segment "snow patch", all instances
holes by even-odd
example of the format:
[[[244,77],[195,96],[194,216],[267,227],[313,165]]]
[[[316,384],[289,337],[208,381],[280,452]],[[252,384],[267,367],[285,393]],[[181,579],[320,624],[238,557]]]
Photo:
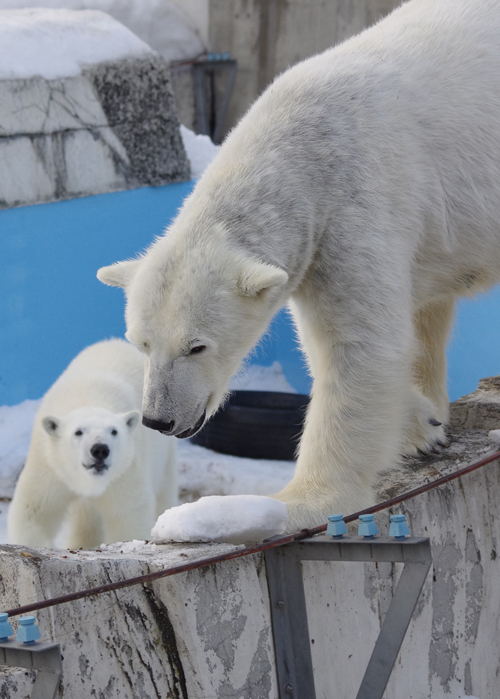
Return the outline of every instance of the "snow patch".
[[[170,541],[185,542],[226,542],[234,544],[256,542],[284,532],[287,520],[287,507],[285,503],[268,497],[252,495],[241,495],[239,496],[215,496],[203,497],[195,503],[189,503],[172,508],[159,517],[151,533],[153,540],[157,543]]]
[[[488,436],[490,440],[498,444],[500,444],[500,429],[495,429],[497,430],[491,430],[488,432]]]
[[[41,404],[41,400],[27,400],[15,406],[0,406],[0,498],[12,498],[15,484],[27,458],[35,416]]]
[[[193,179],[200,177],[206,168],[212,161],[220,150],[220,146],[215,145],[208,135],[195,134],[192,130],[181,124],[180,130],[186,152],[191,165],[191,175]]]
[[[179,6],[167,0],[0,0],[2,10],[39,7],[46,8],[61,8],[75,10],[99,10],[108,14],[129,29],[148,45],[160,53],[167,62],[191,59],[205,52],[206,48],[200,36],[201,30],[199,23],[203,25],[208,22],[208,18],[203,16],[203,12],[194,12],[181,0]]]
[[[151,54],[152,49],[128,29],[110,16],[96,10],[36,9],[6,10],[0,11],[0,79],[23,79],[39,75],[48,80],[79,75],[83,66],[95,64],[105,61],[112,61]]]
[[[288,393],[297,393],[297,391],[290,385],[285,376],[281,364],[276,360],[272,365],[268,367],[257,365],[250,365],[231,379],[229,386],[230,390],[239,390],[272,391]]]
[[[179,493],[181,502],[190,502],[204,496],[215,495],[241,495],[245,494],[262,495],[279,492],[289,483],[293,476],[295,468],[295,461],[285,461],[242,458],[215,452],[206,448],[191,443],[187,440],[179,440],[177,451],[177,461],[179,473]]]

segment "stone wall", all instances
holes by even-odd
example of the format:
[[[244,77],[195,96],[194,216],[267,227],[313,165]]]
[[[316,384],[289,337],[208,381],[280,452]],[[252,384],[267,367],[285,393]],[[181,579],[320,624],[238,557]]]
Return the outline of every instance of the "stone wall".
[[[179,131],[179,123],[171,89],[169,67],[160,56],[152,52],[150,55],[97,64],[84,69],[80,75],[50,80],[37,76],[31,78],[0,81],[0,208],[58,200],[149,185],[158,185],[190,180],[190,168]]]
[[[183,699],[278,699],[265,568],[261,555],[253,555],[154,582],[41,611],[37,615],[43,639],[60,642],[63,656],[63,682],[59,697],[86,699],[90,696],[128,698],[173,697]],[[500,622],[500,558],[497,551],[500,538],[500,461],[496,461],[482,469],[421,496],[396,509],[406,512],[412,534],[430,536],[434,561],[386,692],[385,699],[437,699],[472,695],[487,699],[497,699],[499,687],[497,641]],[[330,696],[333,687],[339,697],[354,697],[401,570],[400,564],[307,562],[303,565],[317,698]],[[70,551],[0,546],[0,587],[3,609],[233,550],[229,544],[156,546],[137,542],[104,547],[94,551]],[[479,390],[452,405],[451,444],[442,456],[426,460],[411,460],[384,475],[378,496],[381,500],[459,468],[494,450],[483,426],[488,415],[488,428],[500,426],[500,379],[483,380]],[[21,699],[33,676],[10,670],[0,675],[0,696]],[[388,512],[375,515],[382,534],[388,534]]]

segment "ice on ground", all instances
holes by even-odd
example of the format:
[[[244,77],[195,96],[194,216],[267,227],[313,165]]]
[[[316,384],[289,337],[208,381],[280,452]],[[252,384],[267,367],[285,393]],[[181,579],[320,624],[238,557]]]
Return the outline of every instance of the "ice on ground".
[[[46,8],[62,8],[74,10],[98,10],[107,13],[124,25],[152,48],[160,53],[168,62],[186,60],[197,56],[205,52],[206,48],[200,36],[202,28],[209,21],[202,10],[193,11],[183,0],[171,2],[167,0],[0,0],[1,10],[41,7]]]
[[[285,376],[281,364],[276,360],[272,365],[268,367],[257,365],[250,365],[231,379],[229,386],[230,390],[247,390],[272,391],[288,393],[297,393],[297,391],[290,385]]]
[[[0,10],[0,79],[22,79],[39,75],[48,80],[79,75],[83,66],[108,61],[112,61],[151,54],[152,49],[128,29],[110,16],[95,10],[83,10],[53,9],[34,8],[34,9]]]
[[[498,444],[500,444],[500,429],[495,429],[497,430],[491,430],[488,432],[488,436],[490,440]]]
[[[27,400],[15,406],[0,406],[0,498],[11,498],[17,478],[25,463],[29,448],[35,415],[41,404],[41,400]]]
[[[181,124],[180,130],[186,152],[191,165],[191,174],[192,178],[197,178],[201,176],[206,168],[212,161],[220,150],[220,146],[214,144],[208,135],[195,134],[192,130]]]
[[[181,502],[190,502],[203,496],[214,495],[241,495],[245,494],[268,495],[278,492],[286,486],[292,478],[295,470],[295,462],[244,458],[219,453],[193,444],[186,440],[179,440],[177,451],[177,459],[179,474],[179,494]]]
[[[234,544],[256,542],[284,532],[287,520],[287,507],[285,503],[268,497],[252,495],[240,495],[238,496],[215,496],[203,497],[195,503],[189,503],[172,508],[159,517],[151,533],[153,541],[157,543],[170,541],[183,542],[225,542]]]

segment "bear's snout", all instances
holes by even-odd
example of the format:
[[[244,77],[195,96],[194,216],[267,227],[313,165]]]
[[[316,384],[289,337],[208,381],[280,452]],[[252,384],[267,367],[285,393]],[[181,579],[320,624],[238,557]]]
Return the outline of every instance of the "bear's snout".
[[[144,426],[149,428],[155,430],[159,431],[164,434],[171,434],[175,426],[175,421],[163,422],[158,420],[151,419],[145,416],[143,416],[142,422]]]
[[[96,443],[91,447],[90,452],[93,458],[94,458],[98,461],[102,462],[109,456],[110,450],[106,444],[102,443]]]

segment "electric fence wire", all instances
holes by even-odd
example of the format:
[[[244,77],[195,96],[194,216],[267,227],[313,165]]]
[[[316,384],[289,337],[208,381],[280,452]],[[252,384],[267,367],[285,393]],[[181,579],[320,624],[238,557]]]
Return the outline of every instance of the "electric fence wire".
[[[146,574],[141,576],[111,583],[44,600],[4,611],[11,617],[20,615],[84,598],[89,597],[148,582],[212,565],[218,563],[258,553],[273,548],[285,545],[293,541],[300,541],[326,531],[327,523],[314,528],[302,530],[292,534],[274,537],[252,547],[238,549],[219,555],[196,560],[191,562]],[[376,513],[436,488],[500,459],[500,450],[459,470],[446,475],[392,498],[360,511],[344,517],[344,521],[348,523],[359,519],[360,515]]]

